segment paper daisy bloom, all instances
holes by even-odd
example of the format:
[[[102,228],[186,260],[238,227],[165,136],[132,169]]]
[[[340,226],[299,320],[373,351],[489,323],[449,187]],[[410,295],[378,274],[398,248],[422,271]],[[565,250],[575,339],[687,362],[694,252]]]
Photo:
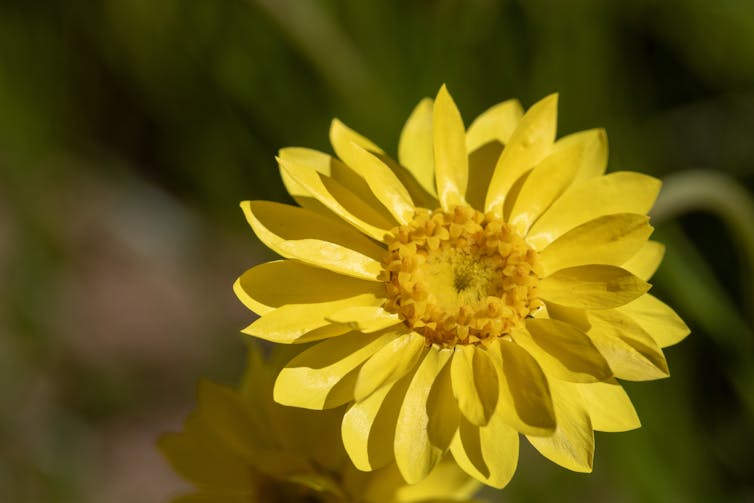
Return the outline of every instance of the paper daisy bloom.
[[[547,96],[524,113],[515,99],[498,104],[477,117],[468,128],[444,85],[434,100],[425,99],[413,110],[400,135],[397,162],[374,144],[335,119],[329,137],[337,157],[304,148],[283,148],[278,158],[284,183],[299,207],[260,201],[241,203],[247,218],[260,241],[285,258],[247,270],[234,285],[240,300],[261,316],[243,332],[276,343],[310,343],[282,369],[273,388],[276,402],[315,410],[349,404],[340,429],[346,450],[359,470],[373,470],[395,461],[405,479],[413,484],[425,478],[448,450],[466,472],[489,486],[504,487],[516,469],[520,433],[545,457],[571,470],[587,472],[593,467],[594,431],[625,431],[640,426],[636,412],[617,379],[640,381],[666,377],[669,371],[661,348],[679,342],[689,331],[672,309],[649,293],[648,281],[662,258],[663,246],[648,239],[652,231],[647,215],[661,187],[657,179],[630,171],[606,174],[607,144],[604,130],[588,130],[555,140],[557,95]]]
[[[239,390],[204,381],[198,387],[198,409],[188,417],[183,432],[166,434],[159,440],[159,448],[177,472],[197,486],[198,491],[174,498],[173,503],[434,503],[471,502],[469,498],[481,485],[465,474],[450,460],[443,460],[425,480],[413,486],[407,485],[394,464],[369,473],[357,470],[349,460],[340,441],[339,427],[343,409],[321,413],[281,406],[272,401],[272,383],[279,365],[264,360],[257,349],[252,348],[244,382]]]

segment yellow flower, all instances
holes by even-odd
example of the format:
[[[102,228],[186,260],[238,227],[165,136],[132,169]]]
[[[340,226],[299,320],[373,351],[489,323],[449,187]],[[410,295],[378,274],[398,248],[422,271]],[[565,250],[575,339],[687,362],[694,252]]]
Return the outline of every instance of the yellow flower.
[[[450,460],[443,460],[427,479],[413,486],[406,485],[394,463],[374,472],[363,472],[356,469],[348,459],[341,442],[339,428],[343,409],[321,413],[281,406],[272,401],[272,382],[281,365],[263,360],[258,349],[251,347],[248,367],[241,388],[235,389],[205,381],[200,382],[198,390],[198,408],[186,421],[183,432],[166,434],[159,440],[159,447],[176,471],[199,488],[198,492],[177,497],[173,503],[404,503],[428,501],[434,503],[467,501],[480,485],[465,474]]]
[[[259,239],[286,259],[260,265],[244,273],[234,285],[240,300],[261,316],[243,332],[276,343],[311,343],[280,372],[273,389],[276,402],[315,410],[350,404],[342,422],[342,439],[357,468],[370,471],[395,461],[408,482],[421,481],[449,449],[463,470],[488,485],[502,488],[510,479],[517,465],[519,432],[545,457],[571,470],[591,471],[595,431],[625,431],[641,425],[631,403],[617,379],[648,380],[669,375],[661,348],[679,342],[689,331],[673,310],[646,291],[665,249],[648,239],[652,231],[646,215],[658,194],[660,181],[631,171],[606,174],[607,141],[603,130],[589,130],[555,140],[557,95],[548,96],[524,113],[516,100],[504,101],[481,114],[466,130],[455,103],[443,85],[435,100],[425,99],[413,111],[401,133],[397,163],[376,146],[335,119],[329,136],[338,158],[304,148],[284,148],[277,157],[285,185],[300,207],[260,201],[242,203],[242,208]]]

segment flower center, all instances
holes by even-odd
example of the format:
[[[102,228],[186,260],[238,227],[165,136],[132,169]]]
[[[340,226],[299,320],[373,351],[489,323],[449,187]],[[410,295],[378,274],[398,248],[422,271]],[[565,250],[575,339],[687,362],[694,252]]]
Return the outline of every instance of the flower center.
[[[469,207],[458,206],[449,211],[419,209],[411,222],[393,229],[386,240],[388,248],[384,263],[387,300],[384,309],[398,314],[409,328],[425,337],[428,343],[448,347],[463,344],[489,343],[496,337],[504,337],[525,318],[540,308],[541,304],[537,297],[537,285],[542,272],[537,264],[537,254],[508,224],[491,214],[483,214]]]

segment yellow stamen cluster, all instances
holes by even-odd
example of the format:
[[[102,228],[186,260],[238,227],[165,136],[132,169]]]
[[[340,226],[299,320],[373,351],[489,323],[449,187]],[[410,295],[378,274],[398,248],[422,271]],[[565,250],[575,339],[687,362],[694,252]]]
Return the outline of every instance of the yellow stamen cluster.
[[[537,255],[509,225],[492,214],[483,214],[469,207],[459,206],[449,211],[419,209],[411,222],[393,229],[387,239],[388,250],[384,263],[387,300],[384,309],[398,314],[409,328],[424,336],[429,344],[451,347],[460,344],[489,343],[496,337],[503,337],[541,306],[537,296],[537,286],[541,272],[537,264]]]

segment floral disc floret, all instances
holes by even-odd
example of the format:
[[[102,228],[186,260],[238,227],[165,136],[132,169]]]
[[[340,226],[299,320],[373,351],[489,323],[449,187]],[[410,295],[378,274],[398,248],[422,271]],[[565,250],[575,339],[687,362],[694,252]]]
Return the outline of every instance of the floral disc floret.
[[[447,347],[470,344],[487,344],[497,337],[504,337],[541,307],[536,291],[542,270],[538,267],[536,252],[505,222],[491,213],[485,214],[466,206],[457,206],[449,211],[418,209],[413,221],[392,230],[386,241],[388,249],[384,262],[387,299],[385,309],[399,315],[410,329],[424,336],[427,343]]]

